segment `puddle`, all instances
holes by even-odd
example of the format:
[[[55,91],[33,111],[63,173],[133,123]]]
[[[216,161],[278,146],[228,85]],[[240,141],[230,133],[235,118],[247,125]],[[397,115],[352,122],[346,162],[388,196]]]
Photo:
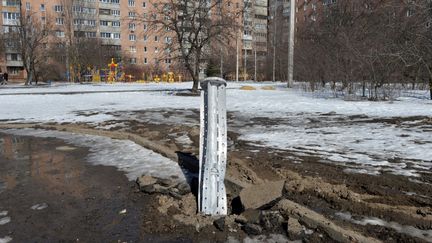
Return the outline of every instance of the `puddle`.
[[[373,225],[380,226],[388,228],[391,228],[399,233],[404,234],[422,239],[429,242],[432,242],[432,230],[421,230],[412,226],[402,225],[396,222],[388,222],[378,218],[374,217],[362,217],[358,220],[354,219],[350,213],[346,213],[338,212],[336,216],[344,220],[349,221],[355,224],[364,225],[362,226],[369,225]]]
[[[108,242],[119,239],[126,242],[139,242],[142,234],[140,227],[145,214],[144,208],[151,203],[148,198],[141,197],[134,192],[132,187],[134,183],[129,181],[123,172],[112,166],[96,165],[88,161],[95,148],[87,148],[83,146],[99,141],[92,138],[83,137],[74,142],[82,142],[80,146],[58,139],[57,135],[67,137],[63,134],[54,134],[57,138],[49,138],[9,135],[0,133],[3,143],[0,143],[0,180],[3,189],[0,195],[0,243],[13,241],[18,242],[46,242],[46,238],[51,242],[58,242],[76,240],[78,235],[81,242]],[[112,151],[101,158],[121,162],[122,153],[115,153],[120,148],[113,148],[104,143],[105,148]],[[127,213],[119,215],[119,211],[128,208]]]
[[[113,166],[124,172],[130,181],[134,181],[143,174],[149,175],[160,178],[171,178],[176,177],[183,181],[186,180],[185,175],[177,163],[154,152],[132,142],[127,140],[120,140],[99,136],[95,136],[76,134],[64,132],[30,129],[10,129],[1,131],[8,134],[12,134],[18,136],[32,136],[40,138],[56,138],[78,147],[84,147],[89,148],[89,153],[85,158],[86,162],[95,165]],[[62,146],[57,146],[56,150],[62,152],[75,151],[70,149],[76,148],[67,144]]]

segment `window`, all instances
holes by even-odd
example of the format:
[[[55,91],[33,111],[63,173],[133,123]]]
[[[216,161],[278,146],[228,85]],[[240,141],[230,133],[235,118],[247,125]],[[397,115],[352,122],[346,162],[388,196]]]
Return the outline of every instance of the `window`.
[[[409,17],[413,16],[414,14],[414,10],[412,9],[408,9],[406,13],[406,16]]]
[[[135,53],[136,51],[136,46],[130,46],[129,49],[129,51]]]
[[[85,32],[85,37],[90,38],[96,38],[96,32]]]
[[[21,61],[22,59],[21,60],[21,55],[16,53],[11,53],[7,54],[7,57],[6,57],[8,61]]]
[[[143,29],[146,30],[147,30],[147,24],[143,24]]]
[[[61,5],[55,5],[54,7],[54,11],[57,12],[63,12],[63,6]]]
[[[130,63],[132,64],[136,64],[136,58],[130,58]]]
[[[112,21],[112,26],[115,27],[120,27],[120,21]]]
[[[128,6],[131,7],[135,7],[135,1],[133,0],[128,0]]]
[[[64,23],[64,19],[62,18],[56,18],[56,25],[63,25]]]
[[[143,37],[144,41],[147,41],[148,38],[147,35],[144,35],[144,39]]]
[[[111,10],[111,15],[118,16],[120,16],[120,10]]]
[[[148,63],[147,58],[144,58],[144,64],[147,64]]]
[[[158,42],[158,36],[155,36],[154,38],[155,42]]]
[[[116,39],[120,39],[120,33],[113,33],[113,38]]]
[[[26,2],[26,10],[29,11],[31,10],[31,6],[30,2]]]
[[[40,7],[40,11],[45,11],[45,4],[41,4]]]
[[[102,15],[110,15],[111,14],[111,10],[109,9],[99,9],[99,14]]]
[[[155,47],[155,53],[158,53],[158,47]]]
[[[136,12],[128,12],[128,16],[131,18],[137,17],[136,16]]]
[[[144,52],[147,52],[147,47],[145,45],[144,50]]]
[[[145,8],[146,8],[146,2],[143,2],[142,7]]]
[[[103,32],[100,33],[101,38],[106,38],[104,39],[111,38],[111,33]]]
[[[336,0],[324,0],[323,3],[323,5],[328,5],[333,4],[337,2]]]
[[[3,20],[18,20],[20,15],[19,13],[13,12],[3,12]]]
[[[129,30],[130,30],[134,31],[136,28],[136,24],[134,23],[129,23]]]
[[[136,35],[132,34],[129,35],[129,40],[132,41],[136,41]]]
[[[65,33],[62,31],[56,31],[55,33],[56,37],[62,38],[65,37]]]
[[[100,21],[100,26],[109,26],[109,21],[101,20]]]

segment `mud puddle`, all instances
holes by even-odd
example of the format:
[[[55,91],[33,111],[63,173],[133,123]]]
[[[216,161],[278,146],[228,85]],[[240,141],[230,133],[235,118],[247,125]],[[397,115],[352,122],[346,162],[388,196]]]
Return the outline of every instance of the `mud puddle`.
[[[113,167],[89,165],[82,160],[88,153],[88,149],[73,146],[66,144],[60,140],[47,138],[42,139],[31,137],[23,137],[0,134],[0,186],[0,210],[5,214],[1,218],[9,219],[7,223],[0,225],[0,238],[10,239],[14,242],[74,241],[78,240],[83,241],[136,241],[140,239],[140,226],[143,215],[143,206],[146,202],[144,198],[140,198],[134,203],[131,187],[133,183],[128,181],[125,175]]]

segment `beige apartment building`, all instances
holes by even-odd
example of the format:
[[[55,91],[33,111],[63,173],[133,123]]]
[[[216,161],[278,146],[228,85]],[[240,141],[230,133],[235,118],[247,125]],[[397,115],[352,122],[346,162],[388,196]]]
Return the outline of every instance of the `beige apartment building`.
[[[102,46],[121,53],[123,66],[131,64],[141,67],[166,71],[174,70],[179,64],[178,60],[173,60],[167,45],[171,40],[171,31],[150,31],[151,27],[142,21],[141,17],[154,13],[153,6],[149,0],[2,0],[0,7],[2,14],[0,21],[4,34],[18,24],[20,11],[31,13],[43,22],[49,22],[53,28],[51,42],[65,42],[69,35],[76,37],[98,38]],[[242,21],[244,25],[242,39],[240,46],[240,65],[247,65],[249,69],[254,65],[253,57],[256,56],[255,63],[263,65],[267,54],[267,27],[268,5],[267,0],[239,0],[234,2],[233,6],[246,6]],[[6,46],[0,58],[0,68],[8,73],[11,80],[22,80],[26,77],[21,56],[16,47],[6,43]],[[102,48],[94,51],[106,50]],[[65,62],[62,67],[67,67]],[[253,75],[249,73],[249,78]]]
[[[51,21],[53,26],[52,41],[57,42],[66,41],[68,30],[73,29],[71,35],[76,37],[99,38],[102,45],[113,50],[119,51],[124,58],[123,65],[132,64],[141,65],[168,71],[172,68],[173,63],[169,53],[165,50],[166,42],[170,41],[170,33],[153,32],[147,31],[149,27],[141,21],[139,17],[151,13],[152,7],[148,0],[24,0],[20,1],[2,0],[1,11],[3,16],[1,24],[4,30],[16,25],[19,19],[20,7],[25,11],[36,15],[42,22]],[[6,48],[5,53],[1,61],[1,68],[9,73],[11,79],[23,79],[25,74],[19,52],[13,48]]]

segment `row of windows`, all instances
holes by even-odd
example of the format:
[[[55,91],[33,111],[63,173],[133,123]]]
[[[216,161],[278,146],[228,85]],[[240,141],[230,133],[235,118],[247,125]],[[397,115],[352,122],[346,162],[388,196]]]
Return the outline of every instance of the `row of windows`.
[[[137,52],[137,50],[136,46],[130,46],[129,49],[130,52],[135,53]],[[169,54],[171,50],[169,49],[171,48],[165,48],[165,53]],[[159,52],[159,48],[158,47],[154,47],[154,52],[157,53]],[[143,49],[144,53],[147,53],[148,52],[148,48],[145,46]]]
[[[137,63],[137,59],[135,58],[130,58],[129,61],[131,64],[135,64]],[[157,66],[160,62],[160,60],[156,58],[154,58],[154,62]],[[164,62],[167,64],[171,64],[171,59],[164,59]],[[144,58],[143,62],[144,64],[148,64],[148,59],[146,58]]]
[[[101,32],[100,35],[101,38],[108,39],[120,39],[120,33],[115,33],[105,32]]]
[[[20,13],[14,12],[3,12],[3,21],[8,20],[19,20],[20,16]]]

